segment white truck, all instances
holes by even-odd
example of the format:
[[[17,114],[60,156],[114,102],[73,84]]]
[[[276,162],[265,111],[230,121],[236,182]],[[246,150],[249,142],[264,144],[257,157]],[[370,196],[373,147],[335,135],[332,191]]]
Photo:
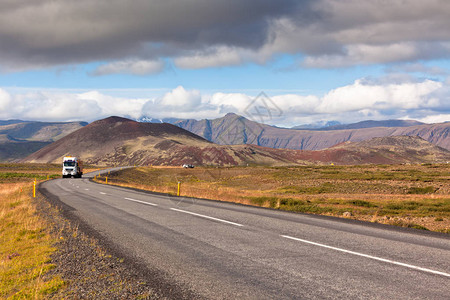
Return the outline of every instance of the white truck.
[[[81,160],[76,157],[66,156],[63,159],[63,164],[62,177],[64,178],[68,178],[72,177],[77,178],[81,178],[83,173],[83,165]]]

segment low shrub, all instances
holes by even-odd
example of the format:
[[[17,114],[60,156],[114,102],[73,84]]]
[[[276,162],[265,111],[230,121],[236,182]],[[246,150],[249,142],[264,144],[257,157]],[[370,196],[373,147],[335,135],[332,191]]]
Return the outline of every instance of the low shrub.
[[[419,207],[423,205],[419,203],[414,201],[406,201],[408,202],[396,203],[390,203],[385,206],[385,208],[393,210],[415,210],[419,208]]]
[[[402,227],[419,229],[424,230],[428,230],[426,231],[430,230],[424,226],[406,221],[401,219],[394,219],[394,220],[389,223],[389,224]]]
[[[432,186],[429,186],[425,187],[413,187],[409,188],[408,192],[406,193],[411,194],[430,194],[435,192],[437,190]]]
[[[263,197],[252,197],[250,198],[250,202],[255,205],[262,206],[266,206],[267,204],[272,208],[276,208],[278,204],[278,198],[274,197],[267,197],[261,196]]]
[[[321,213],[331,212],[333,209],[329,207],[320,206],[314,203],[309,202],[309,201],[298,200],[296,199],[286,198],[280,200],[280,209],[284,210],[297,212],[312,213],[318,214]]]
[[[370,202],[362,200],[351,200],[353,201],[349,201],[346,203],[351,204],[356,206],[367,207],[378,207],[378,206]]]

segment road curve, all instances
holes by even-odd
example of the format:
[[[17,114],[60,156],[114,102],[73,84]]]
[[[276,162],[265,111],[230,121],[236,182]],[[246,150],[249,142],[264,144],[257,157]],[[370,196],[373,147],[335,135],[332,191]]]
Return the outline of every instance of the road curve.
[[[166,282],[185,291],[186,298],[196,297],[214,299],[435,299],[448,299],[450,294],[450,238],[446,235],[311,215],[299,214],[222,202],[173,197],[94,183],[85,178],[81,179],[58,179],[44,182],[40,188],[44,195],[59,199],[72,215],[91,228],[122,253],[150,270],[159,270]]]

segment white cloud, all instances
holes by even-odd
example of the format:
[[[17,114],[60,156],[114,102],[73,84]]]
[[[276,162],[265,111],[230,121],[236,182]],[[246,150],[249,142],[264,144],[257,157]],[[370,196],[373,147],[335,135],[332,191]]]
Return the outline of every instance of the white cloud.
[[[85,100],[79,100],[75,94],[48,93],[44,91],[42,92],[38,92],[15,95],[11,95],[12,101],[9,118],[17,118],[27,120],[51,120],[55,121],[60,120],[78,120],[91,119],[100,114],[101,110],[95,101]]]
[[[241,93],[214,93],[209,99],[210,104],[219,108],[221,113],[225,114],[229,112],[238,113],[242,114],[250,103],[251,103],[252,97]]]
[[[354,84],[347,86],[338,88],[327,93],[322,99],[317,111],[324,113],[339,113],[349,111],[361,111],[364,109],[373,109],[377,110],[390,109],[416,109],[420,107],[433,107],[437,104],[434,100],[429,98],[430,95],[442,87],[442,83],[428,80],[418,83],[410,83],[379,85],[371,85],[363,84],[359,79]]]
[[[322,55],[306,57],[304,63],[306,67],[324,68],[335,67],[344,67],[361,64],[386,63],[400,61],[407,61],[419,58],[421,53],[414,44],[408,42],[404,43],[398,43],[383,45],[376,45],[358,44],[345,46],[344,50],[345,54]]]
[[[450,70],[447,70],[443,68],[436,66],[428,66],[422,63],[408,63],[404,64],[401,64],[397,65],[387,68],[387,71],[391,73],[405,72],[408,73],[423,73],[433,75],[446,75],[450,74]]]
[[[97,67],[93,74],[99,76],[104,75],[124,73],[126,74],[141,75],[145,75],[158,73],[162,72],[165,66],[164,62],[159,60],[127,60],[123,61],[116,61],[106,64]]]
[[[275,96],[271,98],[276,104],[278,106],[284,111],[286,111],[292,114],[306,114],[317,113],[317,109],[320,104],[320,98],[312,95],[306,96],[297,95],[293,94],[287,94],[285,95]]]
[[[243,61],[242,53],[236,48],[225,47],[224,46],[211,49],[205,52],[200,52],[200,51],[190,55],[181,56],[174,59],[174,62],[177,67],[185,69],[199,69],[213,67],[221,67],[225,66],[238,65],[242,63]]]
[[[253,111],[249,105],[264,105],[260,102],[255,104],[255,96],[242,93],[203,93],[197,90],[186,90],[182,85],[161,95],[150,98],[121,97],[108,95],[100,91],[77,92],[46,90],[39,92],[10,93],[0,88],[0,119],[50,120],[54,121],[77,120],[91,121],[113,115],[137,118],[144,116],[159,118],[171,117],[176,118],[212,119],[221,117],[227,113],[233,112],[252,119],[247,113]],[[370,119],[414,119],[430,122],[450,121],[450,89],[448,83],[430,80],[395,82],[380,80],[357,80],[352,84],[331,90],[323,96],[313,95],[283,94],[271,96],[267,105],[281,109],[281,116],[275,115],[270,118],[263,118],[264,122],[273,125],[288,126],[334,120],[347,123]],[[255,119],[260,120],[258,115]]]
[[[113,115],[125,115],[138,118],[141,114],[141,107],[148,99],[130,99],[113,97],[105,95],[95,91],[83,93],[68,93],[51,91],[29,92],[21,94],[10,94],[0,88],[0,105],[5,102],[7,105],[5,110],[1,109],[0,117],[3,119],[16,119],[46,121],[71,121],[76,120],[91,121]],[[9,98],[8,102],[2,101]]]
[[[170,92],[166,93],[162,98],[155,102],[158,105],[174,109],[176,111],[190,111],[196,109],[201,103],[201,95],[199,91],[195,90],[186,91],[182,86],[178,86]]]
[[[439,115],[435,115],[424,117],[425,118],[420,118],[417,120],[426,123],[438,123],[449,122],[450,120],[450,114],[437,114]]]
[[[187,118],[201,118],[211,116],[218,116],[217,111],[217,107],[209,105],[207,97],[201,95],[200,91],[196,90],[186,90],[181,85],[171,91],[166,93],[160,97],[158,97],[148,100],[145,104],[141,106],[141,115],[156,118],[165,118],[170,117],[186,119]]]
[[[86,101],[90,101],[95,102],[100,109],[100,114],[103,116],[119,115],[123,116],[124,115],[129,116],[133,118],[140,118],[142,111],[142,107],[149,99],[135,98],[131,98],[115,97],[104,94],[97,91],[91,91],[86,93],[76,94],[77,100],[82,102]]]
[[[9,93],[2,89],[0,89],[0,118],[10,118],[8,117],[10,114],[11,98]]]

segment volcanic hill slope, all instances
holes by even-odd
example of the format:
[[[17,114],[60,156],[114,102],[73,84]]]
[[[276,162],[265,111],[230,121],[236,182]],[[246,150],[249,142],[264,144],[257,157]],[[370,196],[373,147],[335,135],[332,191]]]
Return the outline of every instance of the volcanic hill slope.
[[[118,117],[111,117],[92,123],[51,144],[27,157],[24,161],[31,162],[60,163],[63,156],[70,155],[81,157],[86,163],[106,166],[121,165],[180,165],[185,163],[197,165],[240,165],[253,164],[272,165],[328,163],[345,164],[383,163],[387,164],[398,163],[410,163],[443,162],[450,161],[450,151],[441,148],[431,144],[418,137],[393,137],[376,139],[357,143],[345,143],[328,149],[317,151],[305,151],[267,148],[255,145],[218,145],[179,127],[165,123],[141,123]]]
[[[20,159],[24,157],[76,130],[88,124],[84,122],[41,122],[14,120],[9,120],[7,121],[0,121],[0,161],[12,161]]]
[[[280,163],[280,159],[263,151],[255,151],[246,146],[222,146],[216,145],[190,132],[171,124],[163,123],[141,123],[118,117],[111,117],[94,122],[25,158],[24,162],[39,162],[60,163],[65,155],[71,155],[79,157],[89,164],[102,165],[180,165],[186,163],[200,165],[237,165],[247,163],[256,163],[273,164]]]
[[[368,163],[381,164],[404,163],[448,163],[450,156],[450,151],[430,143],[422,138],[415,136],[390,136],[386,137],[379,137],[364,141],[358,142],[346,142],[339,144],[327,149],[313,152],[325,153],[331,155],[330,159],[343,164],[363,164]]]

